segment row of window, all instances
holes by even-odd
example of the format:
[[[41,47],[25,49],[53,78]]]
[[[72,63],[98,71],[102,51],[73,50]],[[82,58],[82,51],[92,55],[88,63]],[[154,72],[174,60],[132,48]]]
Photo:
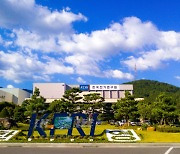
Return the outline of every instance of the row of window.
[[[98,90],[100,91],[97,90],[93,92],[99,92],[101,95],[101,96],[107,99],[116,99],[123,98],[125,95],[125,91],[119,91],[121,90],[115,91],[102,91]],[[132,94],[132,91],[129,92]],[[92,92],[94,91],[90,91]]]

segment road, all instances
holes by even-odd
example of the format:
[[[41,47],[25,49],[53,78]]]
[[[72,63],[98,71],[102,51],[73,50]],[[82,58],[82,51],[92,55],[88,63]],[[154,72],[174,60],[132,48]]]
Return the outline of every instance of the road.
[[[2,147],[1,145],[0,150],[0,154],[180,154],[180,147],[164,147],[158,146],[136,147],[118,147],[120,148],[114,147],[12,147],[14,146],[6,147]]]

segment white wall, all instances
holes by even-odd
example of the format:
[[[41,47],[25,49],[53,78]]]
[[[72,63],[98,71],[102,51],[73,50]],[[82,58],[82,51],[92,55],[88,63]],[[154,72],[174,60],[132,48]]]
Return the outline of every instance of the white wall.
[[[40,95],[47,99],[59,99],[63,97],[61,96],[63,96],[66,89],[66,84],[64,83],[34,83],[33,86],[33,93],[36,86],[40,91]]]

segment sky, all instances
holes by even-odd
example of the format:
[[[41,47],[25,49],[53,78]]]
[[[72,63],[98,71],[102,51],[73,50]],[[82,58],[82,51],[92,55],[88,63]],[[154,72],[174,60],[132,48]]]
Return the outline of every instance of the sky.
[[[10,88],[14,87],[21,88],[32,89],[32,84],[36,82],[61,82],[69,84],[119,84],[130,81],[144,79],[155,80],[171,84],[180,87],[180,6],[180,0],[99,0],[5,0],[1,0],[0,9],[0,87],[6,87]]]

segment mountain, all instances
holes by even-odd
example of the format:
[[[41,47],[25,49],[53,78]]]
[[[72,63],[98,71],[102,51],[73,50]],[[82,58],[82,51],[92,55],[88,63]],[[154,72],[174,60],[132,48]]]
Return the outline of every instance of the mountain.
[[[143,97],[147,100],[150,101],[154,101],[159,94],[161,93],[165,93],[170,96],[179,104],[180,104],[180,88],[166,83],[150,80],[135,80],[137,81],[128,82],[123,84],[133,84],[134,90],[134,95],[136,98]]]

